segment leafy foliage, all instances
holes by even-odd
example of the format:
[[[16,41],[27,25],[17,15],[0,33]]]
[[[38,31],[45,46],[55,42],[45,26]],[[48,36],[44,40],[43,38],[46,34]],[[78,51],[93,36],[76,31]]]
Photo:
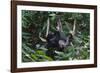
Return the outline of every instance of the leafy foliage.
[[[88,13],[76,13],[60,12],[50,12],[40,11],[36,11],[22,10],[22,62],[33,62],[38,61],[36,62],[46,61],[63,60],[76,60],[89,59],[90,55],[90,40],[89,42],[90,38],[89,35],[90,30],[89,26],[90,28],[90,14]],[[46,53],[48,50],[48,48],[46,48],[46,43],[41,41],[39,37],[40,34],[41,36],[41,37],[45,38],[46,29],[47,25],[47,21],[49,17],[50,19],[50,31],[54,32],[56,30],[55,26],[56,28],[56,15],[60,15],[61,17],[62,27],[65,34],[67,37],[67,32],[68,34],[71,30],[72,31],[74,21],[72,20],[76,20],[76,24],[75,35],[73,36],[73,40],[69,46],[65,48],[63,52],[62,51],[58,51],[53,48],[50,49],[56,53],[56,55],[54,57],[54,59],[46,54]]]

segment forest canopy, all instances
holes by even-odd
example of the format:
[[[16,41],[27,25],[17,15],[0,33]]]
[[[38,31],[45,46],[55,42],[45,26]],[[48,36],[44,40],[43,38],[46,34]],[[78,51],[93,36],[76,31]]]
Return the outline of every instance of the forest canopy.
[[[90,57],[90,14],[88,13],[84,13],[62,12],[58,12],[42,11],[34,11],[26,10],[22,10],[22,62],[38,62],[49,61],[53,61],[70,60],[82,60],[89,59]],[[45,36],[47,31],[48,17],[49,19],[50,24],[49,28],[49,32],[55,32],[57,30],[56,27],[57,26],[56,21],[56,16],[59,15],[61,20],[62,26],[63,31],[67,38],[68,33],[70,33],[73,29],[74,20],[76,20],[75,25],[76,23],[73,38],[69,45],[66,47],[65,47],[63,51],[58,51],[57,49],[53,48],[47,48],[46,46],[47,42],[42,41],[45,40],[46,36]],[[50,50],[55,53],[54,54],[54,56],[52,53],[52,56],[47,55],[47,51]]]

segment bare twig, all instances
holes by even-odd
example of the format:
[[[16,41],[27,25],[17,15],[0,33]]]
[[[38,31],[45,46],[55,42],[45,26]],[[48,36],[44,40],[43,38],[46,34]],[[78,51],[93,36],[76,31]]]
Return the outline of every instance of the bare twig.
[[[49,18],[48,17],[47,24],[46,36],[47,37],[49,32],[50,22]]]
[[[73,30],[72,32],[74,33],[71,35],[75,35],[76,23],[76,19],[74,19]]]
[[[57,29],[60,31],[62,31],[62,24],[59,16],[57,19]]]

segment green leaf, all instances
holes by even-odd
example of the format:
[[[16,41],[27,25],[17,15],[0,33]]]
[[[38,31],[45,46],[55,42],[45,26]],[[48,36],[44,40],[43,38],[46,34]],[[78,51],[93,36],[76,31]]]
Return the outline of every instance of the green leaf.
[[[46,60],[50,61],[53,61],[53,59],[45,55],[43,56]]]
[[[36,55],[32,54],[31,53],[32,58],[36,61],[38,60],[38,57]]]
[[[37,50],[36,53],[40,55],[45,55],[45,53],[43,51],[39,50]]]

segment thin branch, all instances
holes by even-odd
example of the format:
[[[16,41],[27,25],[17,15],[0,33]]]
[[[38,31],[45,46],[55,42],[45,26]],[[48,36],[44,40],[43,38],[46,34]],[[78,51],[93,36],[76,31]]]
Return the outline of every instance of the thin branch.
[[[74,19],[73,29],[72,34],[73,35],[75,35],[76,23],[76,19]]]
[[[62,24],[59,16],[57,16],[57,30],[62,31],[63,31],[62,28]]]
[[[49,18],[48,17],[47,24],[46,36],[47,37],[49,32],[50,22]]]

